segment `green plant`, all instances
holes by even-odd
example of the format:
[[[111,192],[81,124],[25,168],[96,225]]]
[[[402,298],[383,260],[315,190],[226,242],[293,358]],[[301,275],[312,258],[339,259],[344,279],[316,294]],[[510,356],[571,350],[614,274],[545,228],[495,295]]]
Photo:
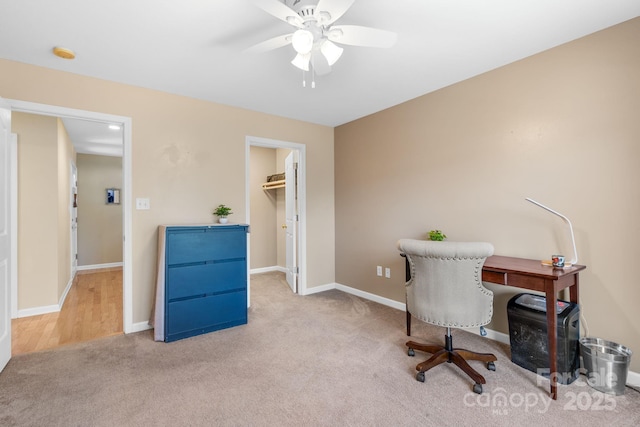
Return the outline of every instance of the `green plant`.
[[[437,230],[433,230],[429,231],[428,236],[429,234],[429,239],[433,241],[442,241],[448,237],[440,230],[435,229]]]
[[[233,213],[231,208],[221,203],[218,207],[213,210],[213,214],[219,217],[226,217],[231,214]]]

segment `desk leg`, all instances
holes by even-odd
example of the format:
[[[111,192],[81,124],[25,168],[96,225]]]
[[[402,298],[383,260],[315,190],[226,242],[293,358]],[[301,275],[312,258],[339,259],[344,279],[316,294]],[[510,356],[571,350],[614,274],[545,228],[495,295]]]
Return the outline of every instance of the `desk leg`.
[[[575,273],[574,277],[574,281],[575,283],[569,288],[570,294],[570,302],[578,304],[579,302],[579,275]]]
[[[551,398],[557,401],[557,379],[558,375],[557,362],[557,320],[556,311],[557,293],[553,281],[546,284],[546,299],[547,321],[548,344],[549,356],[549,364],[550,370],[549,374]]]

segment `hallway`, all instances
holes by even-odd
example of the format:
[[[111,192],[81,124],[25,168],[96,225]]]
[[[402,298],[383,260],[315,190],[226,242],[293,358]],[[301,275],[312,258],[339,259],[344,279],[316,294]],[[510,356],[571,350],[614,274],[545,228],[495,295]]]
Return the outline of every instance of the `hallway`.
[[[122,267],[97,270],[78,271],[61,311],[59,312],[14,319],[12,321],[12,355],[27,353],[53,348],[67,344],[89,340],[123,333],[123,281]]]

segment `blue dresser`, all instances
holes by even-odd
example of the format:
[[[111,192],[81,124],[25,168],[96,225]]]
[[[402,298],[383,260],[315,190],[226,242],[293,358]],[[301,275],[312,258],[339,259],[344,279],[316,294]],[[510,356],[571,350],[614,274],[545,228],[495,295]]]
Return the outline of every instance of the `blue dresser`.
[[[164,278],[164,341],[169,342],[192,336],[247,323],[247,241],[248,225],[235,225],[182,226],[171,226],[161,227],[164,233]]]

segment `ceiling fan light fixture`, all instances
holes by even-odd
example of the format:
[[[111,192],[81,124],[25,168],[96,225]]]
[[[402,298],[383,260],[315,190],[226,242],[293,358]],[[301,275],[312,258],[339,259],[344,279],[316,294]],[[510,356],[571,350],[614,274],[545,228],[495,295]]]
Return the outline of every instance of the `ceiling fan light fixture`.
[[[332,66],[341,56],[344,50],[344,49],[340,47],[328,40],[326,40],[321,46],[320,50],[324,56],[327,60],[329,66]]]
[[[292,44],[294,48],[297,53],[302,55],[310,53],[313,47],[314,39],[313,34],[307,30],[299,29],[293,33],[292,40]]]
[[[305,54],[300,54],[300,53],[296,55],[296,56],[291,62],[293,65],[300,69],[304,71],[309,71],[310,57],[311,56],[309,53]]]
[[[329,31],[328,36],[330,39],[335,40],[339,40],[344,34],[344,33],[341,29],[337,28],[331,28]]]
[[[330,13],[325,11],[321,11],[315,15],[319,23],[321,23],[330,22],[332,17]]]

